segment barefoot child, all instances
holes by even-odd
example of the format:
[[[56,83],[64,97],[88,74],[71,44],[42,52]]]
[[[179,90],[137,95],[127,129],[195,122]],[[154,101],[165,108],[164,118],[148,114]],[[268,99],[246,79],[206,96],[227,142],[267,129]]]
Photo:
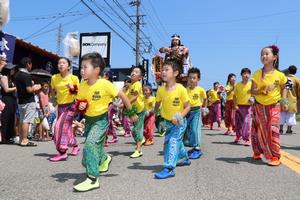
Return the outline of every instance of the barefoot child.
[[[80,85],[76,105],[77,110],[84,114],[85,120],[85,135],[87,135],[83,152],[83,156],[82,163],[86,169],[87,176],[86,180],[73,187],[75,191],[84,192],[100,187],[99,178],[99,173],[108,171],[109,165],[111,161],[111,157],[106,153],[103,147],[106,138],[106,134],[108,127],[108,120],[107,115],[109,103],[117,96],[121,98],[127,109],[130,109],[126,113],[131,117],[133,121],[136,121],[137,117],[128,99],[123,92],[118,90],[112,83],[104,79],[97,79],[105,66],[105,62],[99,53],[88,53],[82,57],[81,69],[81,73],[84,80]]]
[[[192,159],[199,159],[202,154],[200,147],[201,147],[202,141],[201,126],[202,128],[202,114],[201,110],[202,108],[206,108],[206,98],[207,100],[206,92],[202,87],[198,86],[200,79],[201,74],[199,69],[195,68],[191,68],[188,72],[188,85],[187,92],[188,94],[190,99],[191,109],[187,116],[187,128],[184,139],[184,142],[186,146],[192,147],[192,149],[188,151],[189,158]]]
[[[190,161],[188,157],[186,149],[183,143],[183,136],[187,126],[186,121],[186,116],[190,109],[190,100],[187,93],[186,89],[180,84],[176,83],[176,77],[180,75],[179,72],[180,69],[178,63],[171,61],[166,61],[163,67],[162,74],[162,79],[167,84],[158,88],[156,99],[155,112],[157,112],[161,104],[162,105],[161,116],[163,119],[164,126],[166,129],[164,144],[164,165],[163,170],[155,174],[156,179],[163,179],[175,176],[174,170],[176,166],[181,165],[190,165]]]

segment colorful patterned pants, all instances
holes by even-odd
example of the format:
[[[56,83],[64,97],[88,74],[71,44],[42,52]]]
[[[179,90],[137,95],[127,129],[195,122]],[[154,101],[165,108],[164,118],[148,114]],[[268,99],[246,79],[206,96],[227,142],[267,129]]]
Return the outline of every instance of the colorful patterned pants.
[[[202,133],[201,129],[202,123],[202,117],[201,110],[199,109],[193,111],[192,112],[191,110],[187,117],[187,128],[186,132],[184,136],[184,143],[186,146],[195,147],[200,147],[200,146],[202,143]]]
[[[138,118],[138,121],[134,123],[133,124],[134,128],[133,126],[132,133],[133,137],[136,143],[142,141],[143,139],[144,125],[145,111],[143,111],[137,114]]]
[[[252,130],[251,139],[253,151],[256,154],[263,154],[266,159],[270,159],[274,157],[280,158],[280,134],[279,130],[280,118],[280,105],[271,105],[267,106],[259,104],[255,104],[253,107],[253,117]]]
[[[226,128],[231,128],[229,127],[233,128],[234,131],[235,127],[235,111],[233,107],[234,107],[234,103],[233,100],[228,100],[225,105],[225,116],[224,120]]]
[[[239,137],[243,137],[241,138],[245,141],[249,141],[250,137],[251,129],[251,120],[252,122],[251,113],[251,106],[241,105],[239,105],[239,109],[235,111],[235,128],[236,136]]]
[[[146,140],[152,140],[153,138],[154,131],[155,127],[155,114],[150,112],[148,116],[145,116],[144,125],[144,136]]]
[[[164,167],[169,169],[173,169],[175,168],[177,163],[181,162],[186,159],[188,159],[188,157],[186,149],[183,143],[183,136],[186,129],[187,123],[185,118],[184,120],[184,124],[176,126],[169,121],[165,121],[162,123],[164,123],[163,127],[165,127],[166,131],[164,143]]]
[[[107,113],[105,114],[100,116],[92,117],[85,117],[86,121],[85,122],[85,130],[87,137],[85,142],[85,146],[83,150],[83,156],[82,163],[86,168],[86,172],[88,176],[97,177],[99,177],[99,165],[100,165],[105,161],[107,157],[107,153],[105,151],[103,147],[106,137],[106,133],[108,128],[108,124]]]

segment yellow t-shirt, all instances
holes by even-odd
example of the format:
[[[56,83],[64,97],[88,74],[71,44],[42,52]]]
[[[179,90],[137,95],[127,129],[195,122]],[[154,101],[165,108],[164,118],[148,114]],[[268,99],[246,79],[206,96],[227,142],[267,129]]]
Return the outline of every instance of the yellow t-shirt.
[[[255,72],[252,78],[252,79],[256,84],[258,89],[262,89],[268,86],[270,86],[275,85],[275,89],[271,91],[270,91],[266,94],[260,94],[255,96],[257,102],[264,105],[271,105],[277,103],[281,98],[281,86],[283,86],[287,81],[287,79],[285,75],[277,70],[274,70],[272,73],[264,75],[264,79],[262,79],[262,70],[260,69]]]
[[[213,89],[209,91],[208,94],[209,101],[210,105],[211,105],[220,100],[218,93],[216,90]]]
[[[71,103],[75,100],[76,96],[76,94],[70,94],[68,85],[77,85],[78,88],[79,86],[79,80],[77,76],[71,74],[67,75],[64,79],[60,74],[56,74],[51,77],[51,88],[55,90],[56,92],[57,97],[57,101],[58,105]]]
[[[176,88],[175,89],[171,91],[167,91],[165,86],[162,86],[158,88],[156,100],[157,102],[161,102],[161,115],[164,119],[168,120],[172,120],[173,116],[177,113],[181,113],[183,111],[185,103],[190,101],[186,88],[185,88],[180,84],[176,84]]]
[[[234,96],[236,97],[236,101],[237,105],[250,105],[249,102],[250,96],[251,98],[251,93],[249,92],[251,89],[252,84],[251,81],[248,81],[247,84],[243,84],[242,82],[237,83],[234,90]]]
[[[118,94],[119,91],[117,87],[107,80],[103,79],[98,79],[97,82],[92,85],[88,85],[87,81],[83,81],[80,85],[79,90],[77,97],[78,100],[85,100],[85,98],[88,102],[88,107],[86,112],[85,115],[91,117],[98,116],[108,112],[108,107],[109,105]]]
[[[227,101],[232,100],[233,100],[234,92],[235,91],[231,91],[229,95],[227,92],[227,96],[226,99]],[[232,85],[228,85],[225,87],[225,91],[228,92],[231,90],[232,90],[233,86]]]
[[[191,107],[201,106],[200,107],[203,105],[203,100],[207,98],[206,91],[201,87],[198,86],[193,89],[189,88],[187,88],[187,90],[190,100]]]
[[[139,113],[143,111],[144,109],[144,98],[142,90],[142,86],[140,82],[138,81],[134,83],[132,83],[130,84],[128,90],[128,91],[127,95],[129,99],[130,100],[136,95],[134,95],[136,91],[138,93],[138,97],[137,97],[136,101],[133,102],[133,106],[134,104],[137,108],[137,112]]]
[[[154,96],[149,96],[151,97],[147,98],[145,96],[144,100],[145,106],[145,110],[149,112],[154,108],[156,99],[155,98]]]

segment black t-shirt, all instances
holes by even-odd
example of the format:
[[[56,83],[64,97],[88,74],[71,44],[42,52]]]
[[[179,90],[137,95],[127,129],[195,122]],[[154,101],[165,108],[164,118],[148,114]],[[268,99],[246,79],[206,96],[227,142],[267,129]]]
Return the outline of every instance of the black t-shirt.
[[[29,87],[33,85],[32,83],[32,79],[30,74],[22,71],[18,71],[15,78],[19,103],[20,104],[25,104],[33,102],[35,102],[34,95],[34,93],[28,93],[26,89],[26,87]]]

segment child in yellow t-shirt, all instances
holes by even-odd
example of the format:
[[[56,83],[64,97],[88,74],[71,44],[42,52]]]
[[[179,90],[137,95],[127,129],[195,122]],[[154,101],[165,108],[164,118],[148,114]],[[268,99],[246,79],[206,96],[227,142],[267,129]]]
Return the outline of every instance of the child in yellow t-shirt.
[[[54,132],[54,141],[57,150],[59,154],[49,159],[49,160],[54,162],[63,160],[68,157],[67,153],[68,147],[74,147],[70,155],[76,155],[79,153],[80,149],[74,136],[72,128],[72,123],[76,114],[77,113],[73,112],[74,103],[78,89],[79,84],[79,80],[77,76],[75,76],[70,73],[71,67],[71,63],[69,59],[61,57],[58,62],[58,67],[59,73],[52,76],[51,79],[51,95],[52,97],[56,96],[57,105],[57,121],[55,125]]]
[[[251,107],[250,103],[251,95],[251,87],[252,83],[249,79],[251,75],[251,70],[247,68],[243,68],[241,71],[242,81],[236,84],[235,88],[234,89],[234,94],[233,98],[235,111],[235,127],[236,137],[234,141],[235,143],[239,143],[239,142],[241,138],[243,139],[245,143],[244,142],[245,147],[250,145],[251,122],[252,121],[251,114]]]
[[[186,132],[184,136],[184,144],[187,146],[192,147],[192,149],[188,151],[188,154],[190,159],[199,159],[202,154],[200,147],[202,143],[202,135],[201,130],[202,124],[202,112],[206,107],[206,101],[207,99],[206,92],[202,87],[198,86],[200,79],[201,74],[199,69],[195,68],[192,68],[188,70],[188,85],[187,92],[190,98],[191,110],[187,116],[187,128]],[[204,112],[203,112],[204,115],[206,113]]]
[[[144,141],[143,133],[144,129],[144,122],[145,112],[144,103],[144,99],[141,82],[140,82],[144,75],[145,71],[143,67],[141,66],[135,66],[132,68],[131,75],[131,82],[128,89],[127,96],[137,111],[138,121],[135,123],[133,123],[133,127],[132,134],[136,143],[136,147],[134,152],[129,156],[132,158],[137,158],[142,156],[143,155],[142,150],[142,145]]]
[[[143,90],[145,107],[146,112],[144,122],[144,133],[145,141],[144,145],[146,146],[153,145],[153,138],[155,126],[155,115],[153,111],[154,110],[155,102],[155,98],[156,97],[152,96],[152,90],[151,85],[147,84],[143,86]]]
[[[82,57],[81,70],[82,76],[84,80],[80,85],[77,97],[76,109],[85,116],[85,135],[87,135],[83,152],[83,158],[82,162],[86,169],[87,176],[86,180],[73,187],[77,191],[82,192],[94,189],[100,187],[99,180],[99,173],[108,171],[109,165],[111,161],[111,157],[106,153],[103,147],[106,138],[106,134],[108,127],[108,120],[107,115],[109,103],[116,97],[121,98],[127,109],[131,109],[126,113],[135,121],[138,119],[126,95],[110,82],[104,79],[97,79],[105,67],[105,62],[99,53],[88,53]]]
[[[234,93],[234,89],[235,85],[236,75],[232,73],[231,72],[228,76],[227,83],[225,89],[226,95],[227,93],[225,108],[225,116],[224,120],[227,130],[225,133],[225,135],[231,134],[230,135],[234,134],[234,113],[235,115],[234,108],[233,99]]]
[[[59,118],[62,113],[63,112],[69,108],[72,103],[74,103],[77,93],[79,85],[79,80],[77,76],[71,74],[70,71],[72,66],[70,60],[66,58],[62,57],[61,57],[58,62],[58,67],[59,73],[52,76],[51,79],[51,96],[56,96],[56,100],[58,107],[58,114],[57,118]]]
[[[218,123],[218,127],[220,128],[221,122],[221,101],[219,93],[219,82],[215,82],[213,85],[213,89],[210,90],[207,95],[208,99],[208,105],[209,113],[208,122],[210,125],[210,129],[213,130],[213,126],[214,122],[216,122]]]
[[[122,123],[124,131],[125,131],[124,136],[125,137],[131,137],[131,126],[130,128],[131,123],[129,117],[125,115],[122,115]],[[126,95],[127,97],[128,93],[128,89],[131,81],[128,77],[128,79],[124,80],[124,85],[122,89],[122,90]]]
[[[174,170],[176,166],[181,165],[190,165],[190,161],[188,157],[186,149],[183,143],[183,137],[186,127],[186,116],[190,109],[190,100],[188,96],[187,91],[181,84],[176,83],[176,77],[179,76],[179,65],[175,62],[171,61],[167,61],[164,65],[161,75],[162,79],[166,84],[158,88],[156,99],[155,112],[157,112],[161,104],[161,110],[160,114],[163,119],[164,126],[166,130],[164,145],[164,167],[162,171],[155,174],[156,179],[163,179],[175,176]]]
[[[272,166],[276,166],[280,165],[280,135],[279,131],[280,121],[280,111],[282,105],[282,110],[288,110],[288,103],[286,87],[287,79],[285,75],[282,72],[278,71],[279,51],[278,47],[274,45],[263,48],[261,51],[261,61],[264,65],[262,69],[257,70],[252,77],[252,88],[251,93],[255,96],[256,102],[253,107],[253,121],[251,135],[252,148],[254,152],[253,159],[261,159],[261,154],[263,154],[266,159],[271,160],[267,163]]]

